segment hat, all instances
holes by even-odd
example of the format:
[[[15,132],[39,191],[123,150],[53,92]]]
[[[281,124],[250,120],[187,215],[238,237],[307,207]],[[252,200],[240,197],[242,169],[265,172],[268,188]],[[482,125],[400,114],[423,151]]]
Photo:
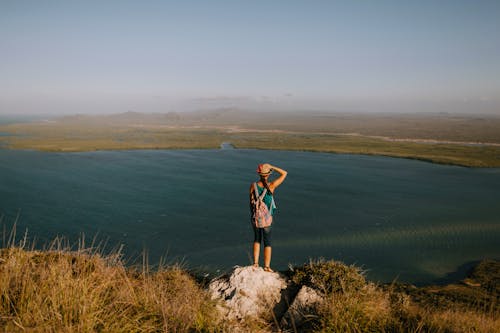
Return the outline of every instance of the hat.
[[[269,175],[272,171],[272,170],[269,164],[265,163],[266,164],[259,164],[256,171],[261,175]]]

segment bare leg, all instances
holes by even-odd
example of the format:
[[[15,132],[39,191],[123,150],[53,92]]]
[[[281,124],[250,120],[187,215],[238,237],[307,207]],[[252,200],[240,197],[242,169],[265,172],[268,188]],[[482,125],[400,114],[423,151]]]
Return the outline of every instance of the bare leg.
[[[258,266],[259,261],[260,247],[260,243],[254,242],[253,245],[253,252],[254,266]]]
[[[268,246],[264,247],[264,267],[266,268],[270,268],[270,266],[272,250],[271,246]]]

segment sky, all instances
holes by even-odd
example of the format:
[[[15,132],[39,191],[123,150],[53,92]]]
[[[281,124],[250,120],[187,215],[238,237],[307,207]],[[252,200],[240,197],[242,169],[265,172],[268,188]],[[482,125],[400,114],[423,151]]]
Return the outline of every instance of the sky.
[[[177,1],[98,1],[0,0],[0,114],[54,114],[138,112],[165,112],[233,107],[250,110],[401,112],[456,112],[500,114],[500,1],[469,0],[407,1],[323,1],[319,0]]]

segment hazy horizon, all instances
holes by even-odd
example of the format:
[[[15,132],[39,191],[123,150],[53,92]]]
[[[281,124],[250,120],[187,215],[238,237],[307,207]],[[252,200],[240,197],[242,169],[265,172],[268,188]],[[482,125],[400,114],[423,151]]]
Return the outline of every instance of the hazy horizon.
[[[159,113],[231,108],[266,111],[399,112],[439,112],[500,115],[500,1],[427,1],[411,2],[391,1],[364,2],[342,1],[254,1],[250,2],[218,1],[203,2],[189,1],[94,1],[76,2],[3,0],[0,4],[0,115],[33,115],[110,114],[126,112]]]
[[[5,121],[13,123],[20,121],[26,122],[49,120],[54,120],[65,117],[70,117],[87,116],[91,117],[98,116],[124,116],[128,113],[132,113],[141,114],[145,116],[176,114],[182,115],[207,114],[217,113],[227,111],[236,112],[241,115],[257,113],[259,114],[292,115],[306,115],[308,114],[321,115],[355,116],[377,116],[392,115],[396,117],[415,116],[427,116],[432,117],[447,116],[468,117],[472,118],[477,117],[486,117],[490,119],[496,119],[500,117],[500,113],[456,111],[455,112],[441,111],[367,111],[358,110],[350,111],[343,110],[311,109],[280,109],[276,110],[262,109],[250,109],[234,107],[220,107],[218,108],[204,108],[180,110],[156,111],[114,110],[116,111],[86,112],[44,112],[22,113],[0,113],[0,121]]]

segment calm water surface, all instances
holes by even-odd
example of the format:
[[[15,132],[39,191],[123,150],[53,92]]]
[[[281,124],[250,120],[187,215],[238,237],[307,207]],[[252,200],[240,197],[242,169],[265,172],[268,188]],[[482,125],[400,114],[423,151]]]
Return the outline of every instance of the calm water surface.
[[[285,270],[289,264],[302,264],[310,258],[332,258],[359,265],[368,270],[368,278],[387,282],[396,279],[418,283],[426,283],[444,277],[462,264],[484,258],[500,258],[500,169],[476,169],[438,165],[410,160],[369,156],[294,152],[221,149],[217,150],[149,151],[115,151],[76,153],[47,153],[31,151],[0,150],[0,213],[8,229],[19,212],[18,234],[28,229],[28,235],[41,245],[61,234],[76,242],[80,234],[108,241],[108,248],[124,244],[126,258],[139,259],[143,249],[147,249],[151,263],[156,263],[162,257],[169,261],[183,260],[189,266],[224,270],[236,265],[249,265],[252,237],[248,209],[248,189],[251,181],[256,180],[256,164],[266,161],[289,170],[289,177],[276,193],[277,211],[273,234],[273,267]]]

